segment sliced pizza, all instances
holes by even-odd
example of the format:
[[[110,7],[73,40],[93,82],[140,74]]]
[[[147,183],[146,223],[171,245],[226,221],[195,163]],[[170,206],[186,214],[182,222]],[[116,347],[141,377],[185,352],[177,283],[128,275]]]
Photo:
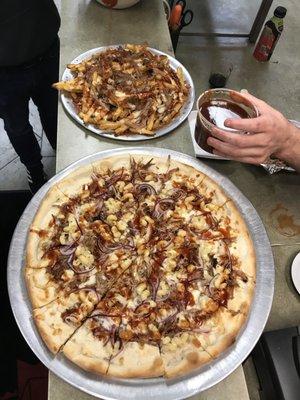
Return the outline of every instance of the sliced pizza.
[[[124,378],[140,378],[161,376],[172,377],[180,376],[212,360],[233,343],[249,314],[255,283],[255,251],[246,225],[237,207],[214,181],[192,167],[170,159],[138,155],[133,157],[121,156],[108,158],[80,168],[73,172],[50,190],[37,213],[29,234],[25,274],[35,320],[42,337],[51,351],[56,353],[61,349],[68,358],[82,368],[95,373]]]
[[[37,327],[45,343],[52,353],[56,354],[72,335],[85,319],[93,310],[99,301],[99,296],[94,290],[88,289],[81,289],[59,298],[44,306],[33,311],[33,317]]]

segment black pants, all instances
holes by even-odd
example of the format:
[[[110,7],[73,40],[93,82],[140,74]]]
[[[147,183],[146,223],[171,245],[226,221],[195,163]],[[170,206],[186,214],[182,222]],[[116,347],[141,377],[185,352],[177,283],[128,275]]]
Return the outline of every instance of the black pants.
[[[42,157],[39,145],[29,121],[29,102],[30,97],[36,105],[38,109],[43,129],[53,149],[56,149],[57,123],[57,108],[58,94],[56,90],[51,87],[53,83],[58,81],[59,67],[59,39],[57,38],[50,48],[43,55],[33,62],[23,66],[15,67],[0,67],[0,116],[4,121],[4,127],[15,150],[19,156],[22,163],[26,166],[29,171],[41,164]]]

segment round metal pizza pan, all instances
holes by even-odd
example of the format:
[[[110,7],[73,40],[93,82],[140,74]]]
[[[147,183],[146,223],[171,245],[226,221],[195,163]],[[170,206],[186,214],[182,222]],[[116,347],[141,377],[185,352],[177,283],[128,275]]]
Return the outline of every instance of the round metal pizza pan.
[[[81,118],[79,117],[71,98],[67,96],[62,92],[61,97],[62,104],[71,117],[79,124],[95,134],[111,139],[122,141],[141,141],[154,139],[165,135],[177,128],[189,115],[193,107],[195,95],[193,80],[185,67],[177,60],[173,57],[156,49],[148,48],[155,54],[167,56],[169,60],[170,66],[174,69],[181,67],[186,81],[190,87],[189,97],[177,116],[167,125],[156,131],[155,135],[151,136],[145,135],[133,135],[135,134],[128,135],[114,136],[114,134],[102,130],[91,124],[85,124]],[[79,63],[86,59],[90,58],[95,54],[103,52],[109,48],[116,48],[120,45],[115,45],[113,46],[105,46],[92,49],[85,52],[75,58],[71,63],[72,64]],[[69,80],[73,78],[71,71],[67,68],[66,68],[62,76],[63,81]]]
[[[231,373],[244,361],[255,345],[263,330],[269,314],[272,302],[274,287],[274,264],[270,244],[264,227],[256,211],[252,205],[238,189],[228,179],[196,159],[178,152],[150,147],[137,147],[104,151],[84,158],[71,165],[48,181],[31,200],[19,221],[12,239],[8,260],[8,286],[11,305],[18,325],[25,339],[38,358],[55,374],[70,384],[90,394],[103,399],[142,400],[155,400],[159,398],[165,400],[177,400],[187,398],[205,390],[218,383]],[[66,176],[78,167],[104,158],[122,154],[127,155],[143,154],[166,157],[170,155],[174,159],[192,166],[214,179],[235,202],[247,224],[255,246],[257,263],[257,276],[254,297],[248,319],[239,334],[234,344],[212,362],[179,379],[166,380],[162,378],[152,379],[111,379],[107,377],[99,377],[91,373],[84,372],[61,355],[54,357],[48,350],[42,341],[31,317],[31,307],[23,277],[24,255],[28,230],[41,201],[50,187]]]

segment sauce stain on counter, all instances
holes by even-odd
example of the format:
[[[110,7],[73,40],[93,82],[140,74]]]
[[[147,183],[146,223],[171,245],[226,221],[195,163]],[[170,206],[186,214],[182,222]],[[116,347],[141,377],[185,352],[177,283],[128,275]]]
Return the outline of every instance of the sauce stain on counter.
[[[272,227],[281,234],[288,237],[292,237],[300,235],[300,224],[295,223],[294,217],[284,205],[279,202],[276,207],[271,211],[269,215],[271,222]]]

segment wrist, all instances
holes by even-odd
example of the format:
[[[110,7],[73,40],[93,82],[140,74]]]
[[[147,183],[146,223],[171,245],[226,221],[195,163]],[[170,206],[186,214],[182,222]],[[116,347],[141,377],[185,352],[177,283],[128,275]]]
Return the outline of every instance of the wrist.
[[[280,160],[289,162],[293,155],[296,146],[299,141],[299,133],[300,135],[299,129],[295,125],[288,121],[288,123],[285,138],[286,136],[286,138],[282,144],[281,148],[273,154],[276,158],[280,159]]]

